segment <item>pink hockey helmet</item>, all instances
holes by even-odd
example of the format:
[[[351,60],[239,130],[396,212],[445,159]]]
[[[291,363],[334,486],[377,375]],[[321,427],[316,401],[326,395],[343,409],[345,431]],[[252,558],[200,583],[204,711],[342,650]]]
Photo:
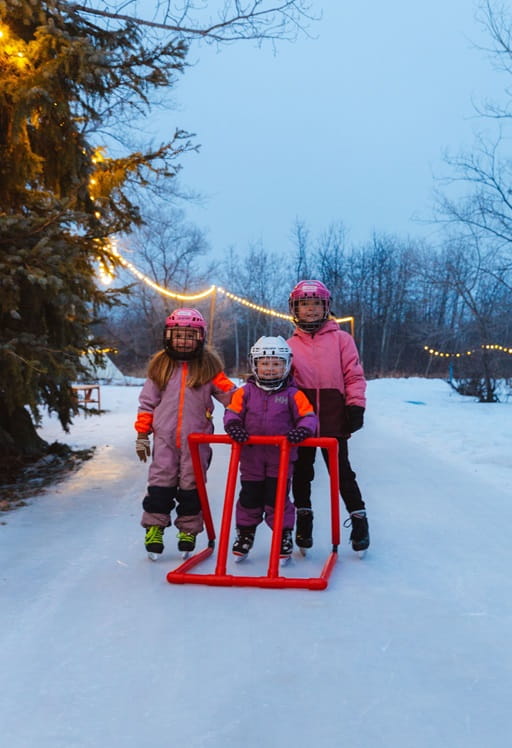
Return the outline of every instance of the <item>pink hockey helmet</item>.
[[[180,308],[173,311],[166,319],[164,330],[164,347],[169,356],[174,359],[183,360],[188,360],[200,356],[204,345],[206,334],[206,323],[203,317],[199,311],[193,308]],[[192,349],[189,345],[184,345],[182,340],[177,344],[174,333],[177,330],[190,333],[190,340],[196,341],[196,345]]]
[[[330,292],[322,282],[317,280],[303,280],[296,284],[289,297],[289,307],[294,323],[299,327],[307,332],[315,332],[322,326],[329,316],[331,303],[331,296]],[[311,321],[300,319],[298,315],[298,307],[299,301],[318,299],[323,303],[323,317],[317,320]]]
[[[165,324],[166,329],[176,327],[186,327],[197,328],[203,331],[203,338],[206,331],[206,323],[203,317],[199,311],[193,308],[180,308],[173,311],[167,318]]]

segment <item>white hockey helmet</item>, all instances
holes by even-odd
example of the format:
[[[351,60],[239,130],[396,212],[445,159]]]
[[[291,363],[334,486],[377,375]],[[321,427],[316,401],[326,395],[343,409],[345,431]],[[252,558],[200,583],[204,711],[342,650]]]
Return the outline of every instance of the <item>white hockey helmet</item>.
[[[249,360],[251,371],[255,378],[256,382],[262,389],[271,390],[278,389],[286,379],[290,372],[292,357],[292,352],[288,344],[282,336],[273,337],[271,336],[261,336],[250,349]],[[284,363],[283,371],[278,378],[272,379],[258,377],[257,365],[257,361],[262,358],[276,358],[282,360]]]

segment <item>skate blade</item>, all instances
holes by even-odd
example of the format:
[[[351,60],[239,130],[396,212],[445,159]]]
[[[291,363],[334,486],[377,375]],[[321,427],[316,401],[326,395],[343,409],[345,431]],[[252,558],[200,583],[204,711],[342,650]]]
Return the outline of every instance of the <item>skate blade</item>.
[[[181,553],[181,556],[184,561],[185,560],[189,558],[190,554],[190,552],[189,551],[185,551]]]
[[[283,567],[287,566],[289,563],[291,559],[291,555],[287,556],[280,557],[280,566]]]
[[[300,547],[299,546],[299,551],[301,556],[305,557],[309,554],[307,554],[308,549]]]
[[[148,552],[148,559],[154,562],[158,560],[161,554],[159,554],[152,552]]]
[[[233,554],[234,559],[235,563],[240,563],[244,562],[249,554]]]
[[[363,549],[365,550],[357,551],[356,552],[356,553],[359,559],[363,559],[365,558],[367,553],[367,549]]]

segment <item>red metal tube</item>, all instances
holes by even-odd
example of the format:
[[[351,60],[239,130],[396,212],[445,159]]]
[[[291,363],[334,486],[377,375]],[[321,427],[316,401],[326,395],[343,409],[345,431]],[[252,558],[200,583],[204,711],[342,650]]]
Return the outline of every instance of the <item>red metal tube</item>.
[[[222,516],[216,574],[221,575],[226,574],[226,567],[231,525],[233,510],[238,468],[240,457],[241,445],[235,442],[232,447],[227,479],[225,496]]]
[[[280,551],[282,532],[285,501],[288,478],[288,473],[290,449],[290,444],[285,436],[281,436],[278,443],[280,447],[280,459],[278,471],[278,479],[276,489],[274,515],[274,526],[272,536],[268,570],[268,576],[273,578],[278,576],[280,560]]]
[[[287,578],[280,576],[274,577],[262,576],[258,577],[254,576],[225,575],[209,574],[195,574],[179,573],[177,570],[167,575],[167,579],[170,583],[177,584],[191,583],[194,584],[205,584],[211,586],[239,586],[281,589],[286,588],[304,588],[314,590],[326,589],[327,585],[327,579],[322,577],[302,578]]]
[[[215,539],[215,533],[213,521],[207,496],[205,480],[200,459],[199,450],[199,442],[196,440],[189,440],[190,452],[196,480],[196,485],[200,500],[203,517],[208,538],[210,541]]]
[[[338,557],[337,550],[340,540],[339,482],[338,471],[338,444],[336,439],[324,437],[306,439],[301,444],[305,446],[320,447],[328,450],[328,463],[330,479],[330,495],[333,550],[326,561],[319,577],[307,578],[288,578],[279,575],[279,560],[285,500],[288,476],[290,445],[285,436],[251,436],[245,444],[272,444],[281,448],[275,504],[275,516],[267,576],[249,576],[226,574],[227,558],[241,445],[231,440],[227,435],[191,434],[189,440],[197,485],[209,540],[209,547],[192,556],[174,570],[167,573],[167,582],[175,584],[191,583],[218,586],[246,586],[266,588],[305,588],[313,590],[325,589]],[[203,443],[223,443],[232,445],[219,538],[218,560],[214,574],[197,574],[188,572],[213,553],[215,533],[199,456],[199,445]]]
[[[169,572],[167,576],[168,581],[176,581],[181,576],[189,576],[184,573],[186,572],[207,558],[213,553],[214,547],[212,545],[191,556],[172,572]],[[168,578],[172,575],[172,580]]]

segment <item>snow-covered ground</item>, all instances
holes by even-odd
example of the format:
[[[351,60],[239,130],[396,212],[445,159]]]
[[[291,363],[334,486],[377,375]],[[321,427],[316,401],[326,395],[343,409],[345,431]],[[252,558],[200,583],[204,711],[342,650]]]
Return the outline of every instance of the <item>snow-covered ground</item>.
[[[55,421],[47,419],[41,434],[82,448],[97,445],[95,457],[69,478],[21,509],[0,516],[0,667],[1,676],[0,729],[2,744],[11,748],[139,748],[182,745],[191,748],[340,748],[504,748],[510,744],[510,697],[512,683],[512,402],[484,405],[462,398],[440,380],[405,379],[370,381],[366,426],[351,439],[351,455],[368,507],[372,545],[363,561],[349,549],[345,530],[339,559],[325,591],[168,584],[165,573],[181,564],[170,527],[163,557],[154,564],[146,558],[139,519],[147,469],[135,456],[133,424],[139,387],[102,386],[103,417],[77,418],[69,437],[63,434]],[[328,476],[320,460],[314,486],[315,545],[307,559],[296,555],[283,575],[317,576],[329,552]],[[216,524],[221,512],[229,447],[217,446],[207,485]],[[243,574],[265,575],[270,532],[262,525],[252,556],[243,565]],[[211,571],[215,565],[215,555],[194,571]]]

